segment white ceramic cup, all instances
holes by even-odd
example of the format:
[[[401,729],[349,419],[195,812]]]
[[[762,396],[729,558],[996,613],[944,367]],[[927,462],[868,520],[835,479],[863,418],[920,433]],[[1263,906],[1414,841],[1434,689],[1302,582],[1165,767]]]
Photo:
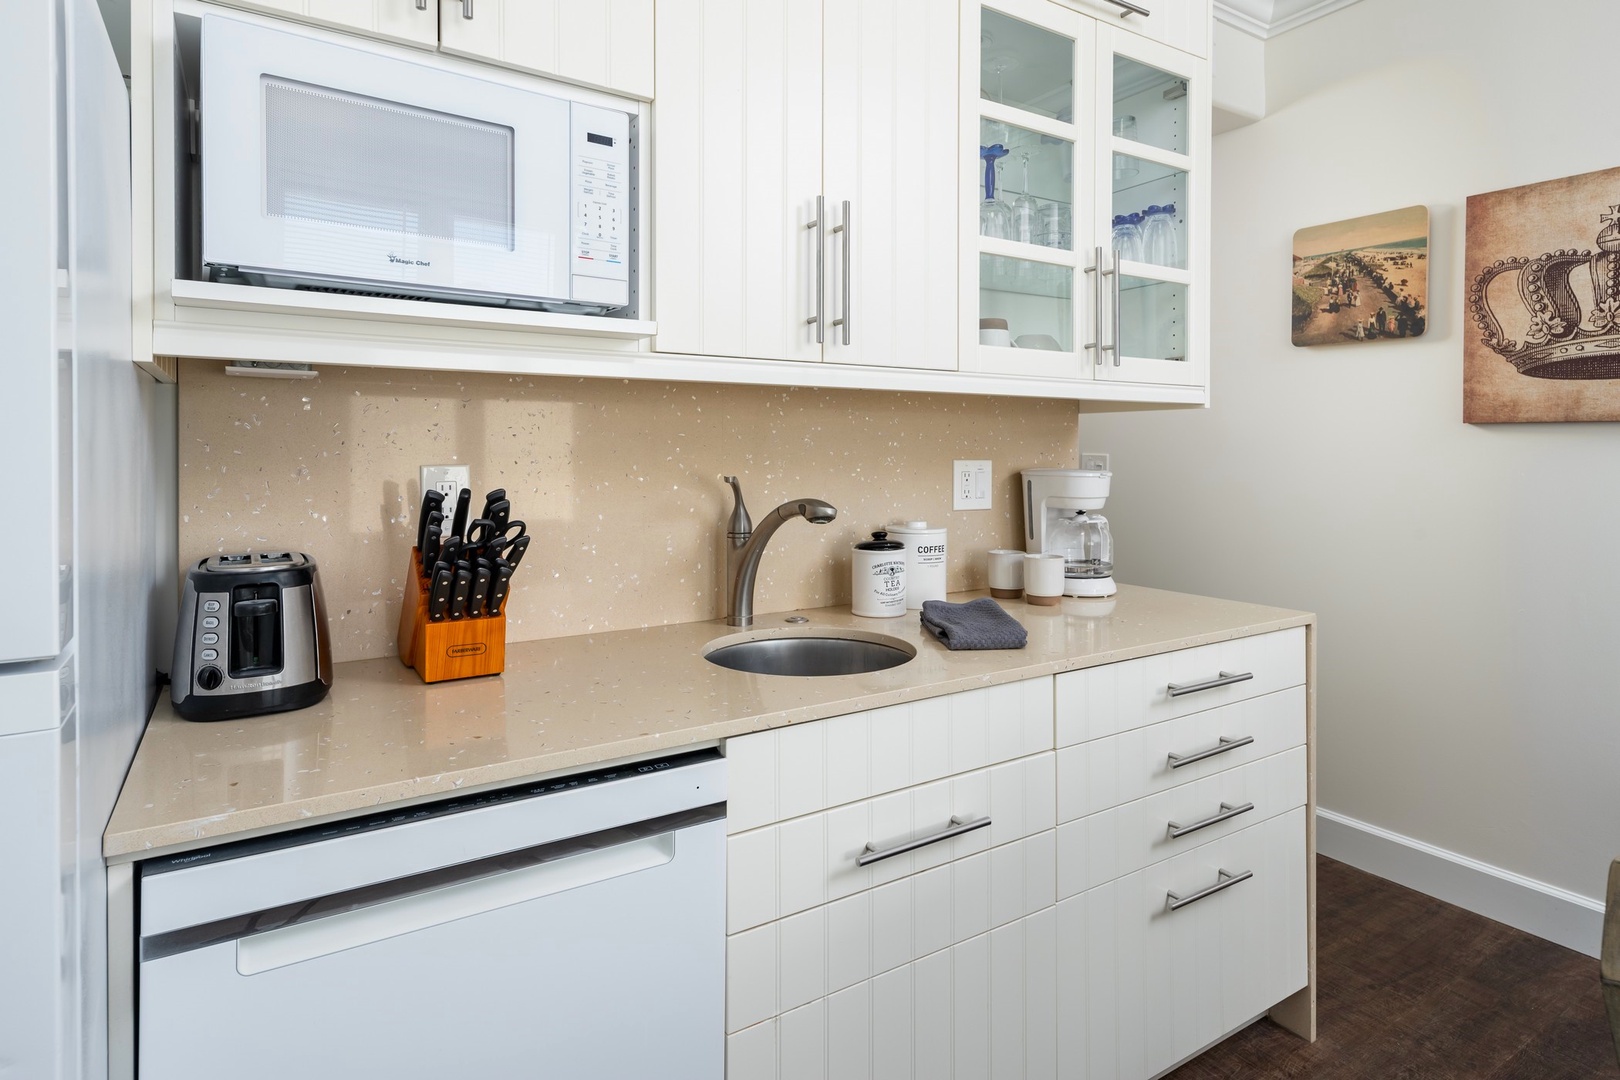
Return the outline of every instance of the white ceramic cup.
[[[1008,329],[980,329],[979,334],[980,344],[985,345],[1008,347],[1013,347],[1013,338]]]
[[[1026,602],[1033,605],[1052,606],[1058,605],[1064,592],[1065,578],[1065,560],[1063,555],[1054,553],[1025,554],[1024,575],[1024,588]]]
[[[1016,599],[1023,594],[1025,553],[1015,549],[993,549],[988,552],[988,573],[990,590],[993,597],[1004,599]]]

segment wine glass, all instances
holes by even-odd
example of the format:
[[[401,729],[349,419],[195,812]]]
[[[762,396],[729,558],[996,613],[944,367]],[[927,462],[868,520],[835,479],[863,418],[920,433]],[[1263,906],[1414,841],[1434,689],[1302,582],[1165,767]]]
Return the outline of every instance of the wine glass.
[[[1022,175],[1022,192],[1013,202],[1011,208],[1011,239],[1026,243],[1037,243],[1042,235],[1039,224],[1040,202],[1030,194],[1029,171],[1030,153],[1026,150],[1021,153]]]

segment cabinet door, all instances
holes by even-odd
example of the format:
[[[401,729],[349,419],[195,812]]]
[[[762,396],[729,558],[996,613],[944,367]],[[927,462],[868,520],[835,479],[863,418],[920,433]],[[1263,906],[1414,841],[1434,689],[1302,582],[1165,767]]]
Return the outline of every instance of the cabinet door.
[[[814,326],[805,321],[817,312],[817,275],[817,200],[822,192],[821,5],[793,0],[657,0],[657,137],[654,141],[653,246],[658,352],[812,361],[822,358]]]
[[[232,5],[290,16],[311,22],[356,31],[432,49],[438,42],[439,0],[229,0]]]
[[[962,371],[1081,380],[1093,378],[1097,345],[1094,260],[1092,201],[1095,33],[1093,21],[1048,0],[965,0],[961,15],[962,64],[958,174],[961,180],[960,345]]]
[[[440,0],[439,38],[441,50],[644,99],[652,99],[654,88],[654,0]],[[415,0],[388,0],[397,3],[411,3]]]
[[[1114,239],[1101,320],[1107,345],[1097,377],[1111,381],[1193,386],[1206,385],[1209,329],[1209,173],[1211,111],[1207,62],[1112,27],[1099,30],[1096,101],[1101,150],[1096,158],[1095,207],[1097,235]],[[1125,237],[1114,228],[1124,219],[1130,220]]]
[[[953,370],[957,367],[958,256],[958,0],[826,0],[824,11],[824,176],[832,227],[827,237],[829,327],[823,355],[828,362]]]

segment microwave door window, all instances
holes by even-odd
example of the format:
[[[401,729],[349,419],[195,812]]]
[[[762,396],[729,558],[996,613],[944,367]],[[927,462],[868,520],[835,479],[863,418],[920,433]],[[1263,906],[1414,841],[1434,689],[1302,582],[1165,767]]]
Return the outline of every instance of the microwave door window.
[[[514,131],[510,127],[272,77],[263,78],[265,215],[281,220],[287,269],[306,269],[364,280],[380,278],[444,287],[465,284],[455,263],[485,251],[508,268],[516,245]]]

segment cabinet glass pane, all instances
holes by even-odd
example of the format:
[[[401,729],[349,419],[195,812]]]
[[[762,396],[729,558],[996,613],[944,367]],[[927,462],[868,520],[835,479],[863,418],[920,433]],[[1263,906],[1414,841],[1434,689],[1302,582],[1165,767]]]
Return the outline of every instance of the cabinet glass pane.
[[[981,17],[981,96],[986,99],[1066,122],[1073,121],[1074,40],[989,9],[982,9]]]
[[[1119,137],[1184,154],[1189,153],[1187,110],[1187,83],[1185,79],[1122,56],[1115,56],[1114,63],[1113,135]]]
[[[980,255],[980,317],[1006,320],[1008,335],[1017,347],[1073,352],[1073,268],[985,254]]]
[[[1176,361],[1187,361],[1187,286],[1178,284],[1126,277],[1121,280],[1118,338],[1120,355],[1127,357]]]
[[[1070,142],[988,119],[981,119],[980,168],[980,235],[1072,250],[1073,147]]]
[[[1113,246],[1123,259],[1179,269],[1186,269],[1188,226],[1187,217],[1187,173],[1132,156],[1117,153],[1112,156],[1113,194]]]

